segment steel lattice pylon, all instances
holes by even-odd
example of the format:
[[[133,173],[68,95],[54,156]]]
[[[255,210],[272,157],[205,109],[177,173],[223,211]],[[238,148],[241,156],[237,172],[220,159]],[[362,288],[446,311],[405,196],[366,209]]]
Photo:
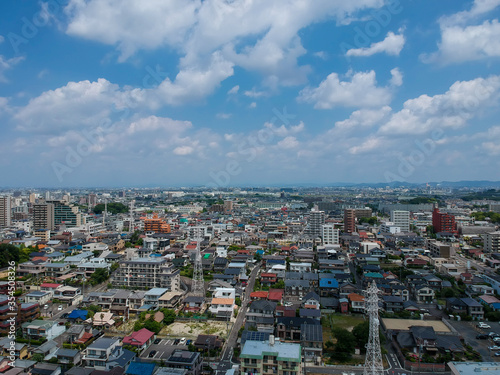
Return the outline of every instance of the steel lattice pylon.
[[[205,297],[204,281],[203,274],[201,254],[200,243],[201,241],[201,237],[199,233],[199,229],[197,227],[195,237],[197,243],[196,248],[196,255],[195,257],[194,268],[192,286],[192,295],[201,297]]]
[[[366,354],[364,371],[364,375],[383,375],[384,371],[383,366],[381,350],[379,334],[379,318],[378,313],[379,307],[378,303],[379,299],[378,295],[379,291],[374,281],[368,288],[365,293],[366,298],[365,303],[366,312],[369,318],[370,327],[369,334],[369,339],[366,348]]]

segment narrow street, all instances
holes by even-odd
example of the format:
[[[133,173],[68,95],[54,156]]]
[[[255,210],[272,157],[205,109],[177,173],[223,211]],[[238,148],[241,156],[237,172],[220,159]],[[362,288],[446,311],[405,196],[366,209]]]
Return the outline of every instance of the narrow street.
[[[239,310],[238,315],[225,344],[223,350],[219,364],[215,373],[224,372],[232,367],[232,363],[233,349],[236,347],[238,338],[238,333],[240,329],[243,325],[250,300],[250,294],[253,290],[255,284],[255,280],[259,270],[260,270],[260,264],[255,266],[251,272],[250,276],[245,292],[244,297],[242,300],[242,304]]]

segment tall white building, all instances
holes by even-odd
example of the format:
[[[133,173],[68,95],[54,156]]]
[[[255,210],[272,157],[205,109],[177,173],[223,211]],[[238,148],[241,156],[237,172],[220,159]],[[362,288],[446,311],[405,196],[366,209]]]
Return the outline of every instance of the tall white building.
[[[8,196],[0,196],[0,226],[4,226],[7,227],[11,225],[11,198]]]
[[[393,222],[395,226],[400,227],[401,231],[404,232],[409,232],[410,230],[410,211],[394,210],[392,211],[391,212],[391,222]]]
[[[321,236],[323,241],[323,245],[332,244],[339,244],[339,229],[335,228],[333,224],[323,224],[321,227]]]

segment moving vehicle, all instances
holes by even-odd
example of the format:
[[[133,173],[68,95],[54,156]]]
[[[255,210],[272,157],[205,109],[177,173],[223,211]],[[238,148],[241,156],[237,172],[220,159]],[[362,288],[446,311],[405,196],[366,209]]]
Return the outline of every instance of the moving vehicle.
[[[478,325],[479,328],[484,329],[491,329],[491,326],[483,322],[480,322]]]

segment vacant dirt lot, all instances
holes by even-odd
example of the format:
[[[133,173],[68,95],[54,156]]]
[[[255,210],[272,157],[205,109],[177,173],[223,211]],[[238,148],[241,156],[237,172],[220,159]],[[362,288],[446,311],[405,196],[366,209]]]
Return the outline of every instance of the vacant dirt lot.
[[[177,337],[196,338],[200,334],[204,334],[217,335],[223,338],[225,338],[228,332],[228,327],[225,322],[211,321],[207,321],[205,322],[175,322],[168,326],[164,328],[160,331],[160,335],[168,335],[173,337]],[[229,330],[231,327],[233,323],[229,323]]]
[[[382,318],[383,325],[388,329],[395,330],[409,330],[409,327],[414,326],[418,326],[433,327],[435,332],[452,332],[442,321],[421,320],[405,319],[394,319]]]

